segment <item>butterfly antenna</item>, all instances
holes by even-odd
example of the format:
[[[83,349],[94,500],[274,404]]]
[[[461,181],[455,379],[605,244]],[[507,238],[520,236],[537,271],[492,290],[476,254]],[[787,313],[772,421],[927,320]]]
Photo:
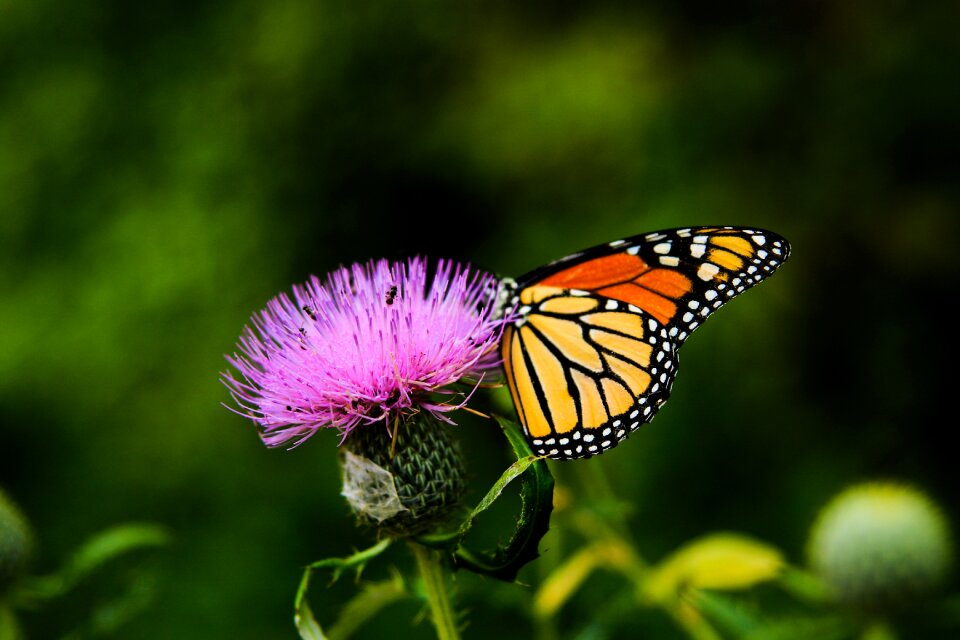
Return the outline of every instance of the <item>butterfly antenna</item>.
[[[461,409],[476,415],[484,418],[491,419],[491,416],[489,415],[464,405],[464,406],[460,407]]]

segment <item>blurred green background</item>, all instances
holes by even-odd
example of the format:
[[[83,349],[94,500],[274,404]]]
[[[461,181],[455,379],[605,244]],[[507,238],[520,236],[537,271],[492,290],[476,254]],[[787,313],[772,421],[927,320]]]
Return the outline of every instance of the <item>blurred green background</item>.
[[[950,304],[958,277],[960,97],[957,8],[945,2],[523,3],[178,1],[151,6],[115,1],[0,0],[0,482],[31,520],[39,538],[33,572],[52,571],[81,540],[110,525],[130,520],[167,524],[177,541],[159,554],[153,604],[119,633],[128,638],[293,638],[292,599],[303,564],[371,544],[370,533],[357,530],[339,491],[335,434],[325,432],[294,451],[264,449],[251,424],[219,406],[229,398],[217,378],[248,316],[289,285],[353,261],[418,254],[455,258],[513,277],[586,246],[659,228],[700,224],[741,224],[772,228],[792,241],[795,254],[778,275],[719,314],[685,345],[674,395],[653,424],[596,461],[634,509],[629,522],[639,548],[652,561],[708,530],[737,530],[770,542],[801,564],[807,532],[819,506],[850,481],[898,477],[925,488],[960,527],[955,448],[949,445],[958,356]],[[531,589],[460,575],[461,603],[469,611],[468,637],[528,638]],[[458,421],[477,499],[509,460],[496,424],[465,415]],[[41,637],[54,637],[83,615],[83,601],[23,621]],[[405,637],[433,637],[410,605],[393,610],[386,627]],[[617,637],[640,632],[681,635],[652,612],[607,631]],[[590,601],[623,587],[600,576],[566,615],[590,617]],[[324,597],[320,580],[315,611],[329,620],[351,586]],[[545,566],[567,553],[557,531],[544,540]],[[561,486],[573,470],[554,466]],[[531,568],[524,581],[536,586],[540,569]],[[507,536],[510,509],[497,516]]]

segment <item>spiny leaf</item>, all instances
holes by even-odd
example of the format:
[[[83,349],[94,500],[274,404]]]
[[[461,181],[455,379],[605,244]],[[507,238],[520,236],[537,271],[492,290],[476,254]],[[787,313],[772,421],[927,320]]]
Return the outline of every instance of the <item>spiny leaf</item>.
[[[521,509],[516,529],[509,542],[497,548],[492,554],[472,551],[460,545],[454,553],[455,566],[508,581],[513,582],[522,567],[539,556],[538,544],[548,530],[553,504],[554,481],[545,461],[534,456],[516,423],[498,417],[497,419],[517,457],[517,462],[501,477],[468,520],[469,524],[479,512],[488,508],[509,482],[519,475],[522,481],[520,493]],[[461,538],[466,529],[461,528],[462,533],[458,532]]]
[[[319,569],[329,569],[333,574],[335,581],[346,569],[355,569],[360,572],[369,561],[378,556],[391,545],[392,539],[386,538],[375,545],[344,558],[329,558],[314,562],[306,567],[295,597],[295,612],[294,620],[301,637],[305,640],[327,640],[321,628],[315,618],[306,598],[313,572]]]

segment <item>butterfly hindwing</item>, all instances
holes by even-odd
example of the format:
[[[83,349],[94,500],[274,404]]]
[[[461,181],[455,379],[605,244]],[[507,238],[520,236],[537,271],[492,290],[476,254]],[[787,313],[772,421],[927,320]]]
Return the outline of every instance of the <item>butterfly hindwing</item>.
[[[568,256],[519,278],[509,302],[516,319],[505,331],[501,348],[507,380],[521,421],[534,452],[558,459],[589,457],[616,445],[642,424],[650,421],[667,398],[677,370],[677,348],[712,312],[737,295],[766,278],[789,256],[789,243],[770,231],[730,227],[701,227],[654,232],[605,244]]]
[[[591,295],[572,295],[567,291],[551,287],[531,286],[519,293],[523,308],[530,307],[523,320],[507,327],[503,342],[503,359],[509,387],[532,449],[536,454],[565,459],[591,456],[612,447],[653,416],[667,398],[676,371],[676,351],[663,326],[646,313],[629,310],[624,303]]]

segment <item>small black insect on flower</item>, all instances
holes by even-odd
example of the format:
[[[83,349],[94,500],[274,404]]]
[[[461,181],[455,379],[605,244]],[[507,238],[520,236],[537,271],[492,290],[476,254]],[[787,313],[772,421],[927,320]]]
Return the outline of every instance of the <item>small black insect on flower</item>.
[[[396,298],[398,292],[398,288],[396,284],[391,284],[388,289],[386,295],[386,305],[392,305]]]

